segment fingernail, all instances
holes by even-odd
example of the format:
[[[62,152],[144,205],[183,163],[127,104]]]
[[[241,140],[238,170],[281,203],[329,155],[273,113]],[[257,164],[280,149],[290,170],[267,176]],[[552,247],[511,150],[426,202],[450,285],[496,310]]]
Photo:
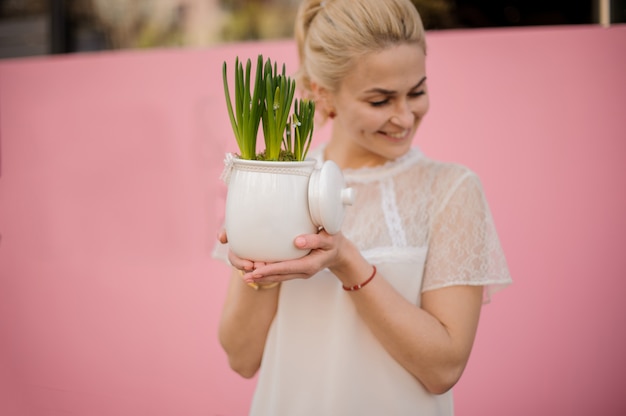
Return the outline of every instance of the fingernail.
[[[305,246],[306,244],[306,239],[302,237],[297,237],[295,240],[295,244],[300,247]]]

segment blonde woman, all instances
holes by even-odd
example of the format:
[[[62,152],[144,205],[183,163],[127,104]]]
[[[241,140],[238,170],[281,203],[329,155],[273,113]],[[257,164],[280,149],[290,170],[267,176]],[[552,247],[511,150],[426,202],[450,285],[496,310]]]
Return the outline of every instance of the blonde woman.
[[[341,233],[332,236],[322,230],[318,234],[298,236],[293,244],[313,251],[301,259],[270,264],[256,263],[228,254],[234,268],[218,333],[232,368],[246,378],[260,373],[250,415],[284,416],[311,415],[453,415],[452,388],[461,377],[473,345],[482,305],[493,290],[510,282],[507,266],[478,177],[466,167],[431,160],[411,143],[429,107],[425,35],[421,20],[411,0],[305,0],[300,7],[295,28],[300,56],[299,85],[317,102],[318,110],[332,125],[330,140],[312,153],[318,161],[333,160],[341,167],[348,184],[356,191],[356,201],[346,214]],[[220,233],[220,243],[227,243],[227,235]]]

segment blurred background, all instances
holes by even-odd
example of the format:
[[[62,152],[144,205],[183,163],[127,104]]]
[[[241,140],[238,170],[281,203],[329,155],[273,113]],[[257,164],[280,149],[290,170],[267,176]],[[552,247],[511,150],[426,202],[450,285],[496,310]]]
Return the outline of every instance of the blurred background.
[[[201,47],[219,43],[249,40],[288,38],[292,36],[293,17],[300,0],[40,0],[0,0],[0,59],[51,54],[136,48]],[[626,22],[626,0],[412,0],[420,11],[428,30],[441,30],[515,26],[609,24]]]
[[[289,69],[298,65],[293,41],[269,40],[290,38],[297,0],[0,0],[0,416],[235,416],[247,414],[256,380],[244,380],[231,371],[216,336],[229,267],[210,257],[223,216],[226,187],[219,179],[225,151],[235,151],[222,90],[221,62],[258,55],[260,39],[264,56],[280,56]],[[626,416],[626,305],[625,301],[626,193],[624,118],[626,103],[626,0],[414,0],[429,31],[429,87],[433,93],[428,117],[415,142],[431,158],[465,164],[481,177],[515,283],[482,311],[479,334],[468,366],[454,394],[458,415],[475,416],[547,414],[553,416]],[[318,128],[315,141],[322,144],[330,130]]]

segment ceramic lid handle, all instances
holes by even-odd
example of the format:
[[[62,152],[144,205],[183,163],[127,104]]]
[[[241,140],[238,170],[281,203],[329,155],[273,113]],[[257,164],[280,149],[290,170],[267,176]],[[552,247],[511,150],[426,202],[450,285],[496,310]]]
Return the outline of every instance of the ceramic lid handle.
[[[341,200],[344,206],[345,205],[353,205],[355,200],[355,193],[354,189],[350,188],[344,188],[341,192]]]

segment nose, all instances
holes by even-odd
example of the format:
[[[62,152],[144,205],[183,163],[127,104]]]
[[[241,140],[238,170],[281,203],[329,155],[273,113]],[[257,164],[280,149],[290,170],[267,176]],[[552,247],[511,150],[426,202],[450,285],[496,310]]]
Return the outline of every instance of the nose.
[[[415,120],[415,115],[409,103],[405,100],[399,100],[394,110],[394,112],[390,119],[390,122],[398,126],[406,129],[411,128]]]

